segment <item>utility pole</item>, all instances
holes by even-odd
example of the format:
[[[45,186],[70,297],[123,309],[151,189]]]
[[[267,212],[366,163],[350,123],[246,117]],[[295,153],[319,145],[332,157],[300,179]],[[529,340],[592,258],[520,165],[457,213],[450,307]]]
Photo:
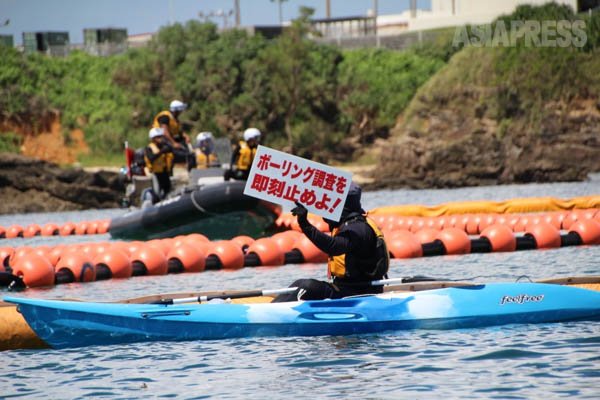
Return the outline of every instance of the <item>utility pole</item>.
[[[172,25],[174,24],[173,9],[173,1],[175,0],[170,0],[170,25]]]
[[[410,0],[411,18],[415,18],[417,13],[417,7],[416,0]]]
[[[239,28],[241,24],[240,19],[240,9],[239,0],[234,0],[235,18],[235,25],[238,29]]]
[[[326,18],[329,19],[331,18],[331,13],[330,0],[326,0]],[[376,1],[378,0],[374,0]]]
[[[282,0],[277,0],[278,3],[279,15],[280,26],[284,25],[283,24],[282,7]]]

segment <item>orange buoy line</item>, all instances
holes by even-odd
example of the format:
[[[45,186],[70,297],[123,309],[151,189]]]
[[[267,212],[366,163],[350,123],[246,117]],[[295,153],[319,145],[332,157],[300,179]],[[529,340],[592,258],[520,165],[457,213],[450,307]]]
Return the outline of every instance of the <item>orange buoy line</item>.
[[[37,236],[55,236],[84,235],[103,234],[107,233],[111,221],[107,219],[105,220],[83,221],[76,224],[72,222],[66,222],[61,225],[54,223],[48,223],[41,226],[37,224],[33,223],[24,227],[18,224],[11,225],[5,228],[0,226],[0,238],[15,238],[20,237],[25,238],[29,238]]]
[[[255,240],[247,236],[240,236],[230,240],[211,242],[204,235],[196,234],[147,241],[91,243],[49,246],[0,247],[0,272],[8,272],[20,277],[26,287],[38,287],[65,283],[124,278],[142,275],[160,275],[175,273],[274,265],[327,262],[327,256],[300,232],[293,229],[277,233],[270,237]],[[384,230],[390,254],[395,258],[412,258],[416,257],[556,248],[568,246],[600,244],[600,213],[594,209],[563,214],[527,215],[527,223],[515,215],[503,219],[498,216],[482,215],[456,216],[450,219],[420,219],[407,224],[407,217],[380,214],[372,216]]]

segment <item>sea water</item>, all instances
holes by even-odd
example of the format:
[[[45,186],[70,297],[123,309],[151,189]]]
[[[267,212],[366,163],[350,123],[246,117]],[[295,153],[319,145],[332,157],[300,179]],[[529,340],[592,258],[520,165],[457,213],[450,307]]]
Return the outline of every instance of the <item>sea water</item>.
[[[440,331],[420,330],[349,336],[259,338],[182,342],[163,342],[107,346],[62,350],[16,350],[0,352],[0,398],[46,398],[57,399],[86,398],[277,399],[286,398],[425,399],[448,398],[600,398],[600,322],[569,322],[537,325],[512,325],[479,329]],[[445,279],[471,279],[475,282],[497,282],[583,275],[600,275],[600,246],[580,246],[552,250],[436,257],[392,261],[390,277],[425,275]],[[77,298],[89,300],[114,300],[164,292],[222,289],[286,288],[295,279],[306,277],[325,279],[325,264],[306,264],[148,277],[62,285],[49,289],[29,289],[18,296],[50,298]],[[369,192],[363,194],[364,208],[401,204],[433,205],[462,200],[503,200],[520,197],[551,196],[566,199],[579,196],[600,194],[599,181],[579,183],[501,186],[450,190],[408,191],[404,190]],[[124,210],[95,210],[93,211],[0,216],[0,225],[39,223],[92,220],[117,216]],[[38,245],[111,240],[108,235],[1,240],[0,246]]]

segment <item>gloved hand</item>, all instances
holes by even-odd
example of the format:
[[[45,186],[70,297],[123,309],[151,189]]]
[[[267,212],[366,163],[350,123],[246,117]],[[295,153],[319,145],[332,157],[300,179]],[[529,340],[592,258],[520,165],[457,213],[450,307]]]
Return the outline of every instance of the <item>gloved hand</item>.
[[[297,201],[295,202],[296,206],[296,207],[291,210],[292,215],[296,216],[297,218],[298,223],[300,224],[308,222],[307,217],[308,211],[302,204]]]

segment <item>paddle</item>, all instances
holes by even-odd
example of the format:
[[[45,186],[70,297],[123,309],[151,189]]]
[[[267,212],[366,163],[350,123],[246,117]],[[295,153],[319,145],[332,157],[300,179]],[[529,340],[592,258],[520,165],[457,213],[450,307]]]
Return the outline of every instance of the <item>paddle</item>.
[[[166,298],[151,302],[148,304],[154,304],[171,305],[184,303],[209,301],[213,299],[232,299],[253,297],[260,296],[270,296],[294,292],[298,288],[294,287],[288,287],[290,288],[266,290],[257,290],[238,292],[225,293],[214,295],[207,295],[194,297],[180,298]]]

